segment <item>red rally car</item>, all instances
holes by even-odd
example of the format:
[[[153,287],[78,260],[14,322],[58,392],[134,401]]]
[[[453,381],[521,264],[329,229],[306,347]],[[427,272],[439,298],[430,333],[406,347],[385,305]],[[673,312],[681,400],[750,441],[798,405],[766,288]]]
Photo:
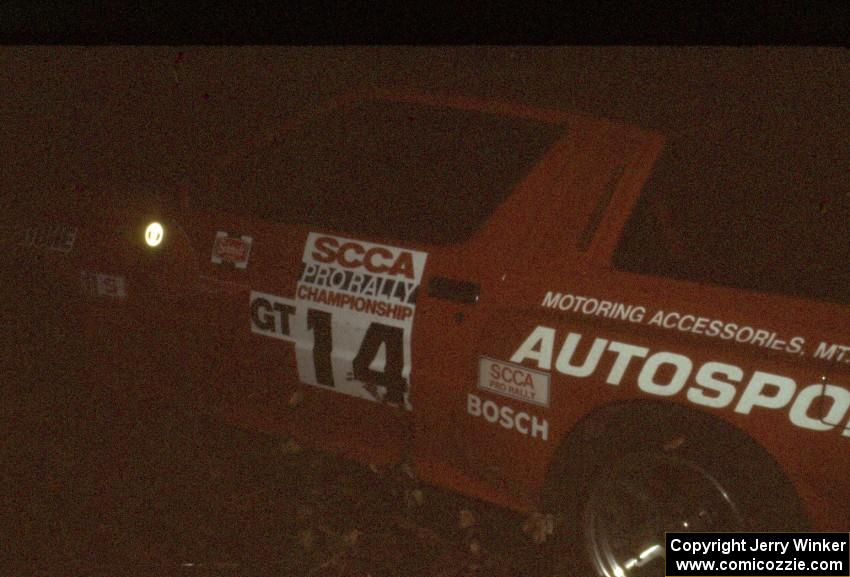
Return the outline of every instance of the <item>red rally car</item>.
[[[385,91],[341,97],[271,131],[273,136],[223,160],[204,182],[183,188],[160,233],[165,240],[159,258],[181,272],[177,293],[157,310],[157,322],[182,336],[176,366],[181,392],[232,424],[282,435],[379,467],[408,460],[421,480],[552,521],[564,573],[607,576],[660,574],[665,531],[816,530],[846,531],[850,522],[850,354],[846,275],[816,263],[841,240],[821,230],[811,238],[768,227],[783,209],[774,199],[743,212],[733,197],[695,198],[682,183],[665,182],[664,137],[628,124],[582,115],[472,99]],[[109,291],[97,277],[87,290]],[[129,281],[121,288],[130,300],[136,287]]]

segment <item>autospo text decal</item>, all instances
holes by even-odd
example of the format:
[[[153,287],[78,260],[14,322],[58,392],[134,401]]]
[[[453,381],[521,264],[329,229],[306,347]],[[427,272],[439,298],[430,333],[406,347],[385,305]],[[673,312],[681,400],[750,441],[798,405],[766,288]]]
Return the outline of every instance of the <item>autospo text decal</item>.
[[[850,422],[845,421],[850,410],[850,392],[844,387],[824,382],[800,385],[790,377],[757,370],[750,373],[735,365],[717,361],[709,361],[697,366],[685,355],[667,351],[652,352],[648,348],[595,336],[583,360],[574,358],[576,350],[584,336],[576,332],[568,332],[559,339],[554,328],[537,326],[513,354],[510,360],[515,363],[532,362],[541,370],[552,370],[553,361],[556,372],[580,379],[595,376],[603,355],[613,361],[604,380],[610,385],[619,386],[628,368],[634,363],[641,363],[636,384],[641,391],[655,396],[668,397],[684,393],[689,402],[710,408],[732,408],[736,413],[749,414],[755,409],[787,410],[789,421],[798,427],[816,431],[825,431],[843,427],[843,436],[850,438]],[[811,416],[821,397],[826,397],[828,409],[822,419]],[[559,353],[555,355],[557,342],[561,342]]]

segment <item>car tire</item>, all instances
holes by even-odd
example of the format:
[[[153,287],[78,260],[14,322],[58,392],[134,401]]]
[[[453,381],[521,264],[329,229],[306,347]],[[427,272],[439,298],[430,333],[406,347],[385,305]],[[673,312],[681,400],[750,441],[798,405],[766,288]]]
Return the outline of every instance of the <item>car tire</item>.
[[[550,472],[544,501],[547,510],[556,512],[563,521],[554,546],[553,574],[610,577],[638,577],[664,575],[664,531],[802,531],[809,527],[794,487],[767,452],[756,442],[734,426],[711,415],[678,405],[631,401],[606,407],[584,419],[568,438]]]

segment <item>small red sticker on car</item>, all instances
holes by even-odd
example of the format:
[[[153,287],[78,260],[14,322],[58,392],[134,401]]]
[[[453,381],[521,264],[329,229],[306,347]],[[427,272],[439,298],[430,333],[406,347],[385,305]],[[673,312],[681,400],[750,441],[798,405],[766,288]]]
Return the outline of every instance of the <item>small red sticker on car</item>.
[[[222,264],[227,263],[232,265],[236,268],[246,268],[247,266],[252,244],[252,238],[248,236],[232,237],[225,232],[219,231],[216,235],[213,246],[212,257],[211,259],[214,264]]]

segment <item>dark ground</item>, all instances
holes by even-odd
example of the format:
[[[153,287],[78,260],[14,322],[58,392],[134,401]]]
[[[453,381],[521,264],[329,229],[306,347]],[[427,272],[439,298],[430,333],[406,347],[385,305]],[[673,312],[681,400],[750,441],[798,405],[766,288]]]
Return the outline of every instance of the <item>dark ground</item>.
[[[438,576],[527,574],[537,562],[516,557],[511,539],[498,533],[512,531],[519,535],[520,517],[420,486],[422,504],[415,503],[416,484],[400,471],[378,472],[307,450],[292,455],[292,445],[219,427],[192,417],[152,410],[143,420],[128,413],[75,422],[43,417],[30,429],[19,430],[28,439],[11,439],[25,454],[5,456],[14,463],[15,498],[8,511],[6,575],[306,575]],[[462,530],[459,521],[462,510],[474,511],[478,525]]]
[[[220,575],[259,576],[451,576],[480,575],[503,576],[538,574],[545,566],[543,546],[535,545],[520,529],[523,519],[518,515],[418,484],[403,468],[381,472],[303,448],[288,441],[236,430],[179,406],[162,407],[139,401],[117,401],[105,389],[79,379],[60,353],[42,365],[18,358],[17,394],[5,396],[5,423],[0,466],[3,475],[0,574],[8,576]]]

